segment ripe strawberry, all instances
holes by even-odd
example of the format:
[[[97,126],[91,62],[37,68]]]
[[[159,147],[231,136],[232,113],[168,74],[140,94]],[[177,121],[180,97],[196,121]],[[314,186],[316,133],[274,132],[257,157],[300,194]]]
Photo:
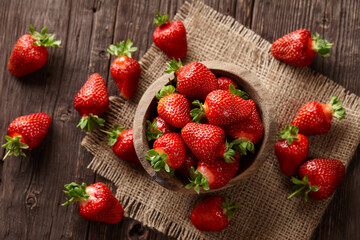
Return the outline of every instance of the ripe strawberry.
[[[147,122],[147,128],[146,132],[147,140],[150,141],[155,140],[164,134],[169,133],[174,131],[174,128],[163,119],[159,116],[157,116],[152,122],[149,120],[145,121]]]
[[[190,103],[183,95],[175,93],[175,88],[171,85],[165,86],[156,94],[156,98],[160,100],[157,107],[157,111],[160,117],[166,121],[166,122],[175,127],[181,128],[191,121],[190,112]]]
[[[48,54],[47,47],[60,47],[61,41],[57,40],[54,40],[55,36],[54,34],[47,34],[47,27],[43,28],[40,33],[36,32],[33,26],[30,24],[30,30],[29,34],[24,35],[19,38],[13,49],[9,59],[8,66],[8,70],[16,77],[21,77],[31,73],[43,67],[46,63],[48,58]]]
[[[242,120],[250,118],[253,108],[249,102],[238,96],[230,92],[223,90],[215,90],[208,94],[205,101],[204,105],[200,103],[200,101],[196,100],[192,103],[200,107],[191,110],[191,116],[193,117],[193,121],[199,122],[203,116],[207,116],[206,117],[210,124],[223,127],[229,125],[233,124]]]
[[[82,117],[77,127],[79,127],[82,129],[87,129],[87,131],[93,131],[99,127],[104,125],[105,120],[98,117],[106,112],[109,106],[109,99],[108,94],[105,83],[102,77],[98,73],[93,73],[77,94],[74,100],[73,105]]]
[[[226,228],[230,223],[234,214],[238,212],[239,208],[239,205],[233,203],[230,199],[219,196],[211,196],[201,201],[196,207],[195,207],[191,213],[190,218],[194,226],[201,231],[209,231],[213,232],[216,231],[220,231]]]
[[[71,197],[71,198],[66,201],[63,206],[70,204],[76,201],[80,202],[79,203],[79,212],[82,217],[86,220],[93,221],[115,224],[121,221],[123,216],[124,210],[119,202],[112,193],[110,189],[103,183],[98,182],[88,186],[84,183],[81,184],[81,186],[73,182],[64,186],[68,191],[63,191]]]
[[[198,194],[200,191],[200,186],[205,190],[213,189],[217,189],[222,187],[226,185],[235,175],[239,167],[240,154],[235,154],[233,162],[226,162],[224,158],[220,157],[210,159],[205,161],[199,160],[196,171],[192,166],[190,172],[190,183],[184,187],[187,189],[194,187],[194,189]]]
[[[182,165],[176,169],[176,173],[177,173],[182,176],[187,178],[190,177],[190,168],[192,167],[196,168],[198,160],[197,159],[193,153],[189,150],[187,150],[185,159]]]
[[[206,66],[201,63],[197,62],[193,62],[182,67],[181,59],[178,63],[174,58],[172,61],[168,63],[168,69],[164,72],[168,73],[175,72],[176,78],[176,87],[179,92],[189,98],[201,99],[205,99],[208,94],[214,90],[218,89],[218,85],[216,77]]]
[[[259,142],[262,138],[263,134],[263,124],[262,124],[260,116],[255,103],[253,100],[247,100],[248,104],[252,107],[252,112],[250,118],[241,120],[236,123],[233,124],[228,126],[224,129],[226,133],[230,136],[235,139],[241,139],[248,140],[250,143],[255,144]]]
[[[308,199],[308,193],[314,200],[321,200],[330,197],[334,192],[340,183],[343,177],[345,172],[345,168],[341,161],[333,159],[313,159],[304,163],[299,169],[299,174],[302,180],[292,177],[292,181],[296,186],[296,191],[291,195],[288,198],[302,194],[305,194],[305,201],[309,200]]]
[[[112,63],[110,67],[110,71],[115,82],[120,91],[122,96],[127,99],[131,98],[135,91],[136,91],[141,71],[141,67],[135,58],[131,57],[131,53],[136,51],[137,49],[136,47],[132,47],[132,43],[130,39],[129,40],[120,42],[115,45],[110,45],[106,52],[116,56],[116,59]]]
[[[179,133],[169,133],[163,135],[157,139],[155,141],[153,145],[153,149],[149,150],[148,153],[149,155],[145,158],[151,162],[151,167],[152,165],[156,171],[160,171],[163,167],[167,173],[173,174],[173,170],[181,166],[185,160],[186,154],[186,146],[184,142]]]
[[[280,38],[273,43],[271,48],[271,52],[274,57],[279,60],[287,63],[291,65],[302,67],[311,65],[314,60],[316,53],[318,53],[327,58],[330,54],[330,50],[333,44],[331,44],[326,40],[320,39],[318,32],[314,35],[310,33],[308,29],[301,29],[290,33]]]
[[[341,100],[338,100],[336,96],[333,96],[329,104],[321,104],[314,101],[309,102],[304,105],[300,110],[292,124],[293,125],[299,127],[299,133],[303,134],[307,136],[314,135],[318,135],[327,133],[331,127],[331,121],[333,116],[339,119],[344,119],[346,112],[344,108],[342,108],[342,104]]]
[[[232,84],[236,90],[237,88],[238,90],[238,85],[232,80],[228,78],[224,77],[218,77],[217,80],[218,81],[219,89],[227,91],[229,91],[229,85]]]
[[[134,163],[140,164],[140,162],[136,154],[133,142],[133,129],[124,130],[126,129],[116,124],[115,123],[113,131],[103,131],[102,129],[103,132],[108,134],[109,136],[109,145],[113,147],[112,148],[113,152],[121,159],[127,160],[128,161]]]
[[[39,146],[45,137],[48,131],[51,124],[51,120],[50,116],[45,113],[35,113],[28,115],[22,116],[17,118],[10,123],[8,127],[8,134],[5,138],[7,141],[7,143],[3,144],[2,147],[6,148],[7,152],[2,160],[11,155],[20,156],[26,156],[22,149],[30,150]]]
[[[307,137],[301,134],[298,134],[299,128],[294,126],[289,125],[277,136],[281,139],[275,144],[275,153],[277,157],[279,162],[280,168],[284,174],[289,175],[295,175],[299,167],[306,159],[308,154],[309,144]]]
[[[166,54],[170,59],[174,58],[176,59],[181,58],[185,56],[187,52],[187,48],[186,31],[184,26],[181,21],[177,21],[169,22],[168,19],[168,15],[166,14],[162,16],[157,10],[157,15],[154,20],[154,24],[158,26],[153,33],[153,40],[156,46]]]

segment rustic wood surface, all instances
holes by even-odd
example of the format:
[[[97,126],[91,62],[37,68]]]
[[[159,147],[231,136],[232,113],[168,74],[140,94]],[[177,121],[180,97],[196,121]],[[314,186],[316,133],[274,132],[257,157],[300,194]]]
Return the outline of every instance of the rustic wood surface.
[[[0,93],[0,138],[4,139],[8,124],[18,116],[41,111],[48,113],[53,119],[52,127],[43,144],[38,148],[30,152],[26,158],[11,157],[0,164],[0,239],[169,239],[163,235],[143,227],[129,218],[116,225],[86,222],[78,215],[76,207],[60,207],[66,198],[62,192],[64,184],[73,181],[90,183],[102,180],[114,189],[110,183],[86,168],[92,157],[79,143],[85,134],[74,128],[80,118],[72,106],[73,98],[91,73],[98,72],[105,78],[111,96],[119,93],[109,73],[109,66],[112,59],[105,51],[109,44],[130,38],[139,49],[134,55],[138,60],[145,53],[152,43],[153,19],[155,9],[173,16],[185,1],[151,0],[79,0],[75,1],[35,0],[20,0],[16,1],[0,0],[0,53],[1,78]],[[222,1],[206,0],[206,3],[218,11],[231,16],[266,39],[272,41],[288,32],[301,28],[307,28],[336,44],[329,58],[317,57],[311,68],[331,78],[351,91],[360,95],[360,86],[358,82],[360,58],[359,2],[350,0],[301,0],[297,1],[243,0],[239,1],[227,0]],[[359,150],[358,149],[341,185],[315,233],[312,239],[360,239],[360,174]],[[31,22],[38,30],[43,26],[49,26],[49,32],[55,32],[62,41],[62,49],[50,49],[50,56],[47,65],[37,72],[21,79],[14,78],[7,69],[7,63],[11,50],[17,39],[27,31]],[[5,155],[2,149],[0,157]]]

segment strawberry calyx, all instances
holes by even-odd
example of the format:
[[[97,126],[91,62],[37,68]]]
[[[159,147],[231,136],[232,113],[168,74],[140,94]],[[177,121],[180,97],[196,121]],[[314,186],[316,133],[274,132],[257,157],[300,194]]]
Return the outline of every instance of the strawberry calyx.
[[[48,27],[44,27],[41,31],[40,33],[35,31],[35,28],[30,23],[29,31],[29,35],[37,41],[33,42],[33,45],[37,46],[52,47],[61,47],[61,41],[59,40],[55,40],[55,34],[49,34],[47,33]]]
[[[243,155],[247,155],[247,152],[251,152],[253,154],[255,150],[254,144],[249,140],[245,138],[240,138],[235,140],[230,144],[232,145],[231,148],[234,147],[234,150],[237,152],[241,153]]]
[[[156,10],[156,17],[154,19],[154,24],[159,27],[168,22],[168,14],[162,15]]]
[[[344,119],[346,114],[346,110],[342,107],[342,101],[339,99],[337,99],[337,96],[333,96],[330,101],[328,105],[331,107],[332,111],[332,115],[337,118],[340,119]]]
[[[150,120],[148,120],[146,121],[147,125],[146,134],[147,140],[150,141],[155,140],[164,134],[162,131],[157,128],[157,121],[155,118],[152,123]]]
[[[286,139],[287,144],[290,145],[292,144],[294,140],[298,140],[297,136],[299,131],[299,127],[291,125],[287,125],[284,130],[277,134],[277,137],[281,139]]]
[[[320,35],[317,33],[314,35],[315,34],[311,34],[311,38],[313,39],[313,44],[312,49],[320,54],[325,57],[329,57],[330,55],[330,49],[332,48],[333,44],[328,42],[328,41],[324,39],[320,39]]]
[[[186,189],[194,188],[194,191],[199,194],[200,192],[200,185],[204,190],[208,190],[210,189],[209,184],[207,180],[204,175],[197,170],[192,166],[191,167],[189,170],[190,174],[190,179],[188,179],[190,183],[185,186]]]
[[[105,126],[104,125],[105,120],[97,116],[90,113],[88,116],[83,116],[79,122],[77,126],[78,127],[82,130],[86,129],[89,132],[91,132],[95,130],[101,126]]]
[[[111,131],[99,130],[101,131],[107,134],[108,134],[109,138],[108,139],[109,145],[112,146],[117,142],[118,137],[121,133],[122,132],[125,130],[125,127],[121,127],[117,124],[115,124],[113,129]]]
[[[29,147],[28,145],[20,141],[21,137],[22,136],[18,135],[14,137],[13,138],[7,135],[5,138],[7,141],[8,142],[4,144],[1,146],[7,149],[7,151],[5,155],[2,160],[5,160],[8,156],[12,155],[16,156],[20,155],[26,157],[26,154],[21,150],[26,149],[30,148]]]
[[[289,199],[295,196],[302,195],[304,194],[305,198],[305,202],[307,202],[309,198],[308,195],[311,191],[316,192],[320,189],[320,187],[311,185],[308,180],[308,176],[306,174],[302,180],[301,180],[295,177],[293,177],[292,176],[291,181],[295,184],[293,188],[294,192],[287,198]]]
[[[163,169],[168,173],[172,175],[174,174],[174,169],[170,168],[166,161],[165,160],[167,159],[168,155],[164,152],[160,153],[156,150],[154,149],[152,149],[148,151],[148,155],[145,156],[145,157],[149,162],[150,160],[151,165],[154,169],[157,173],[158,172],[162,169]]]
[[[165,71],[165,73],[170,73],[174,72],[177,73],[182,66],[183,66],[181,60],[182,59],[178,59],[178,62],[173,56],[173,59],[169,62],[167,64],[168,68]]]
[[[233,86],[234,85],[230,83],[229,86],[229,92],[244,99],[244,100],[248,100],[249,98],[248,92],[247,94],[246,92],[239,89],[237,89]]]
[[[196,100],[192,102],[192,104],[198,106],[198,108],[195,108],[190,111],[190,115],[192,118],[192,122],[196,122],[199,123],[202,118],[206,115],[204,105],[198,100]]]
[[[63,206],[71,204],[76,201],[87,200],[90,196],[86,191],[87,186],[84,182],[80,185],[74,182],[67,184],[64,187],[68,190],[63,192],[69,195],[67,196],[71,197],[64,203],[61,205]]]
[[[227,198],[225,198],[225,202],[222,202],[220,207],[223,209],[223,213],[228,216],[227,217],[228,222],[230,222],[232,218],[239,210],[240,205],[234,203],[231,199]]]
[[[160,100],[160,99],[176,92],[175,87],[171,85],[166,85],[168,86],[163,86],[159,92],[155,95],[158,100]]]
[[[236,151],[239,147],[236,145],[243,144],[244,141],[239,139],[236,140],[235,140],[230,143],[229,144],[227,140],[226,139],[225,146],[226,147],[224,152],[222,155],[223,159],[224,157],[225,162],[229,163],[233,163],[234,161],[234,157],[237,153],[237,151]],[[247,142],[246,144],[246,148],[245,148],[242,150],[239,151],[243,151],[246,153],[243,155],[246,155],[247,146]],[[250,148],[251,150],[251,147]]]
[[[126,55],[127,56],[130,58],[131,58],[131,53],[137,51],[137,47],[132,47],[133,44],[131,40],[129,38],[126,42],[124,41],[119,42],[114,45],[112,43],[106,51],[112,55],[118,56],[117,57]]]

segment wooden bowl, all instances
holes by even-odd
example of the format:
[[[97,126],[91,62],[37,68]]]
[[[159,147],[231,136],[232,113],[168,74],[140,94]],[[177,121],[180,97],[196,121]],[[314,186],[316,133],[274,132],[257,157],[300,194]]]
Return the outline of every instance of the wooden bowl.
[[[259,169],[268,156],[273,150],[276,139],[277,127],[276,114],[273,106],[271,97],[256,76],[248,71],[234,64],[217,61],[206,61],[202,63],[208,67],[215,75],[228,77],[237,83],[243,91],[244,89],[256,103],[264,126],[264,135],[261,143],[255,145],[255,156],[244,169],[225,186],[219,189],[215,189],[207,191],[201,190],[202,193],[220,190],[234,185],[246,179]],[[143,95],[138,105],[135,115],[133,126],[133,134],[135,150],[143,167],[154,180],[165,188],[175,191],[191,193],[195,193],[194,189],[185,189],[186,182],[175,176],[171,176],[164,171],[155,172],[149,161],[145,157],[150,149],[146,136],[146,120],[150,120],[156,110],[156,100],[155,95],[164,85],[168,84],[170,79],[175,75],[171,74],[166,74],[156,80],[147,90]],[[240,161],[242,161],[243,156]]]

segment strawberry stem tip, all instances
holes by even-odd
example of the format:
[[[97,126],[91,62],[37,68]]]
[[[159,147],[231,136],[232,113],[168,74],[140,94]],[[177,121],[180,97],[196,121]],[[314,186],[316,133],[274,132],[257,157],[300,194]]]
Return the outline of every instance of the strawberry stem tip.
[[[240,138],[235,140],[230,144],[230,148],[234,148],[235,151],[241,153],[243,155],[247,155],[247,152],[251,152],[253,154],[255,150],[254,144],[250,141],[247,139]]]
[[[108,49],[107,48],[107,52],[118,57],[121,56],[127,55],[130,59],[131,57],[131,53],[137,51],[137,47],[132,47],[133,44],[131,40],[129,38],[126,42],[124,41],[119,42],[114,45],[110,45]]]
[[[309,198],[308,195],[311,191],[316,192],[320,189],[318,186],[313,186],[309,183],[307,175],[306,174],[302,180],[301,180],[295,177],[292,177],[291,180],[295,185],[293,191],[294,189],[294,193],[292,193],[289,197],[288,195],[288,199],[292,198],[292,197],[304,194],[305,198],[305,202],[307,202]]]
[[[118,136],[119,136],[121,132],[125,130],[125,127],[121,127],[117,124],[115,124],[113,129],[111,131],[99,130],[101,131],[107,134],[108,134],[109,138],[108,139],[109,145],[112,146],[117,142]]]
[[[332,112],[333,116],[339,119],[344,119],[346,114],[346,110],[342,107],[342,101],[339,99],[337,99],[337,96],[333,96],[330,101],[329,105],[332,109]]]
[[[146,134],[147,139],[149,142],[158,138],[163,135],[163,132],[157,128],[157,121],[155,118],[151,124],[151,121],[149,120],[146,121],[147,125]]]
[[[40,33],[35,31],[35,29],[31,23],[29,29],[29,34],[32,38],[36,40],[36,41],[32,44],[36,46],[53,47],[61,47],[61,41],[59,40],[55,40],[55,34],[49,34],[47,33],[48,27],[44,27],[41,31]]]
[[[63,192],[69,195],[68,196],[71,198],[66,200],[66,202],[61,205],[63,206],[68,205],[73,203],[74,201],[87,200],[90,196],[86,191],[87,186],[84,182],[80,185],[79,185],[74,182],[67,184],[64,187],[68,190]]]
[[[178,62],[173,56],[173,59],[169,62],[167,64],[168,68],[165,71],[165,73],[170,73],[175,72],[175,73],[183,66],[181,60],[182,59],[178,59]]]
[[[174,173],[174,169],[170,168],[168,164],[166,162],[167,157],[168,157],[166,153],[163,153],[159,154],[159,152],[153,149],[152,149],[148,151],[148,154],[150,155],[145,156],[146,159],[150,161],[151,165],[154,169],[157,173],[158,172],[162,169],[163,169],[172,176]]]
[[[154,19],[154,24],[159,27],[164,24],[168,22],[168,14],[162,15],[156,10],[156,17]]]
[[[193,187],[195,192],[199,194],[200,192],[200,185],[203,189],[204,190],[209,190],[210,188],[207,180],[203,175],[202,173],[201,173],[192,166],[189,171],[190,173],[190,177],[189,182],[191,182],[184,187],[187,189],[189,189]]]
[[[221,205],[221,207],[224,211],[225,215],[227,215],[227,219],[229,223],[230,222],[232,218],[239,210],[240,205],[239,204],[235,204],[233,201],[228,198],[225,198],[225,203],[224,201]]]
[[[2,160],[5,160],[8,156],[12,155],[16,156],[20,155],[26,157],[26,154],[21,150],[26,149],[30,148],[29,147],[27,144],[23,143],[20,141],[21,137],[19,135],[13,138],[7,135],[5,138],[7,141],[8,142],[4,144],[1,146],[7,149],[7,151],[5,155]]]
[[[192,122],[196,122],[199,123],[201,119],[205,116],[205,110],[204,105],[198,100],[196,100],[192,102],[192,104],[197,106],[200,108],[195,108],[190,111],[190,114],[192,118]]]
[[[320,36],[317,32],[314,36],[314,34],[311,34],[311,38],[313,39],[313,50],[318,53],[325,57],[329,57],[330,55],[330,49],[332,48],[333,44],[328,42],[327,40],[321,39],[320,40]]]
[[[159,92],[155,95],[158,100],[160,100],[160,99],[176,92],[175,87],[171,85],[166,85],[168,86],[163,86]]]
[[[96,115],[90,114],[87,116],[82,117],[78,125],[76,126],[78,127],[82,130],[86,129],[89,132],[91,132],[97,129],[101,126],[105,126],[104,125],[105,120],[101,118],[100,118]]]
[[[248,100],[249,98],[248,92],[247,94],[245,91],[243,91],[238,89],[234,89],[236,88],[232,85],[234,84],[229,84],[229,92],[244,99],[244,100]]]
[[[295,126],[289,125],[288,124],[282,132],[277,134],[277,137],[281,139],[286,139],[288,145],[291,145],[294,140],[298,140],[297,135],[299,131],[299,128]]]

